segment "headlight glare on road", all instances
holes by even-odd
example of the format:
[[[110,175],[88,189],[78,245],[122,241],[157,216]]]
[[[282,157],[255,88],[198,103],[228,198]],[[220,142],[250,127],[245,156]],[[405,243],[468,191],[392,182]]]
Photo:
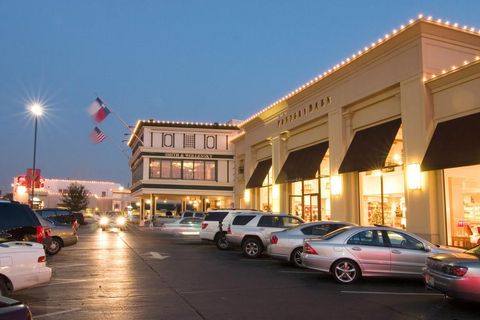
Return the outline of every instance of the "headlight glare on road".
[[[100,220],[100,225],[106,225],[110,222],[109,221],[108,217],[102,217]]]
[[[117,225],[121,225],[121,226],[125,225],[126,221],[125,217],[118,217],[116,221]]]

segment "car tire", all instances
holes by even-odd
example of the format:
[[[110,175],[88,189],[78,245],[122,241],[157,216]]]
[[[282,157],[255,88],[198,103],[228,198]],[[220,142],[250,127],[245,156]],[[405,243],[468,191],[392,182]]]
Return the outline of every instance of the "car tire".
[[[351,284],[358,280],[360,276],[360,269],[358,265],[354,261],[347,259],[342,259],[337,261],[332,265],[331,272],[334,279],[338,282],[342,284]]]
[[[263,246],[262,242],[258,239],[254,238],[247,238],[243,243],[242,247],[242,251],[244,255],[248,258],[256,258],[260,256],[263,250]]]
[[[291,264],[296,267],[302,268],[303,266],[301,258],[301,255],[303,251],[303,247],[297,247],[299,248],[295,248],[292,252],[290,259]]]
[[[11,292],[7,283],[8,280],[4,277],[2,277],[4,276],[0,277],[0,295],[3,296],[9,296]]]
[[[46,253],[49,255],[54,255],[58,253],[61,249],[63,245],[62,241],[59,238],[53,237],[50,246],[46,248]]]
[[[218,233],[215,237],[214,242],[215,240],[216,247],[220,250],[225,250],[229,249],[229,244],[227,239],[226,238],[225,234]]]

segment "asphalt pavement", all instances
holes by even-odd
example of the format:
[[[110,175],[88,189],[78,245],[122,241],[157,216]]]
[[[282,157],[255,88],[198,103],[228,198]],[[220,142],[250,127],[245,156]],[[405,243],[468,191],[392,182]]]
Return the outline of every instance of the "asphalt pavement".
[[[363,279],[352,285],[339,285],[327,275],[304,269],[298,269],[279,261],[272,260],[265,256],[255,260],[244,258],[238,250],[218,251],[214,245],[203,243],[195,238],[185,239],[161,234],[157,229],[131,227],[126,232],[100,231],[93,224],[81,227],[78,245],[65,248],[56,256],[48,257],[48,264],[53,270],[52,280],[48,284],[14,293],[12,298],[26,302],[30,307],[35,319],[233,319],[390,319],[480,319],[480,309],[478,304],[460,303],[447,299],[440,293],[426,289],[421,280],[401,279]]]

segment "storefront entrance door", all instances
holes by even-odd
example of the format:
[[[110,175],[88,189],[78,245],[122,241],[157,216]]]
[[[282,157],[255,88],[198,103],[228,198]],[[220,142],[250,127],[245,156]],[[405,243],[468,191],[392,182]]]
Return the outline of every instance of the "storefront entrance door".
[[[307,222],[311,221],[315,221],[319,219],[318,212],[318,194],[310,194],[304,196],[304,215],[303,219]]]

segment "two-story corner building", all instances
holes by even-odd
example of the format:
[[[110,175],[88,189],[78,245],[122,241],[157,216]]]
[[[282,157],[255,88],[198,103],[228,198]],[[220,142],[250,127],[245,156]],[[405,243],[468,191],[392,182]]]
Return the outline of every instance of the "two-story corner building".
[[[144,120],[138,121],[128,143],[132,151],[132,156],[129,162],[132,174],[131,196],[140,204],[140,212],[142,219],[145,214],[153,214],[160,203],[179,203],[182,211],[188,209],[202,211],[212,208],[229,207],[233,206],[234,170],[234,150],[231,139],[238,134],[239,129],[235,124],[201,123]]]
[[[239,125],[242,131],[234,140],[237,172],[235,201],[237,206],[251,207],[295,214],[307,220],[340,220],[353,222],[363,225],[380,224],[404,228],[436,243],[470,246],[477,242],[480,235],[480,32],[476,29],[426,17],[419,17],[379,39],[249,118]]]

